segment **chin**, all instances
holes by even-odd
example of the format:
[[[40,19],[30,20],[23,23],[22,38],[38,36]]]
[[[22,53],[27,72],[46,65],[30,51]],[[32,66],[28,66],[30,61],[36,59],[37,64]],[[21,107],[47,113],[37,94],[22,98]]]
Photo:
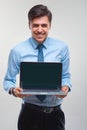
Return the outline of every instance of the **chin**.
[[[43,41],[36,41],[39,43],[43,43]]]
[[[41,43],[46,39],[39,40],[41,39],[37,39],[35,40],[39,43]]]

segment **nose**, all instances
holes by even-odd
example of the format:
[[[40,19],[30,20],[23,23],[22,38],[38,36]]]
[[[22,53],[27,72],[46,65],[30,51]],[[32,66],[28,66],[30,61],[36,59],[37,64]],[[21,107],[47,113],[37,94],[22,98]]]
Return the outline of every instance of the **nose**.
[[[38,32],[42,32],[42,28],[40,24],[38,27]]]

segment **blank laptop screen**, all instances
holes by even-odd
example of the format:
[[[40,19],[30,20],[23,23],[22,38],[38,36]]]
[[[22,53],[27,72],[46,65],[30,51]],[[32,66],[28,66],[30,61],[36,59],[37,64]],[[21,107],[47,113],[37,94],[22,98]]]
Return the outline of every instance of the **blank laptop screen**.
[[[61,87],[61,83],[62,67],[62,63],[48,62],[21,62],[20,67],[20,86],[24,89],[57,89],[59,86],[59,88]]]

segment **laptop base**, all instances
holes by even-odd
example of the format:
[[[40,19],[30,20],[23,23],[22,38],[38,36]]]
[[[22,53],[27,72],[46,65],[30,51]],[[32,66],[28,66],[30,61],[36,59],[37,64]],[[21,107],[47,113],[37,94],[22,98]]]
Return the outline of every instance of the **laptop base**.
[[[33,91],[35,90],[28,90],[30,91],[26,90],[22,90],[24,91],[20,92],[21,94],[26,95],[66,95],[67,93],[60,91],[62,90],[53,91],[49,90],[51,91],[47,90],[39,90]]]

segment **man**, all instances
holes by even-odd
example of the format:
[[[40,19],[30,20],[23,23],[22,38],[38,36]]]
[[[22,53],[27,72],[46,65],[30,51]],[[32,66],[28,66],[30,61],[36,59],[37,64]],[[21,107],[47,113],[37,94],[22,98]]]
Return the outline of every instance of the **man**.
[[[66,97],[68,93],[71,89],[70,77],[69,66],[69,60],[70,62],[69,55],[69,50],[67,44],[62,41],[56,40],[50,37],[48,37],[49,31],[51,27],[52,14],[50,10],[46,6],[42,5],[37,5],[33,7],[32,7],[28,13],[29,27],[31,31],[32,36],[28,39],[22,42],[17,45],[12,49],[11,50],[9,55],[8,66],[7,72],[4,79],[4,89],[10,94],[11,94],[16,97],[22,98],[23,100],[22,106],[18,121],[18,130],[65,130],[65,118],[64,113],[61,108],[61,105],[64,97]],[[43,44],[44,63],[45,62],[62,62],[63,66],[62,77],[62,91],[66,92],[66,95],[62,96],[58,95],[52,96],[53,95],[48,96],[47,95],[43,101],[39,100],[36,95],[23,95],[19,93],[23,90],[21,88],[16,86],[16,76],[19,72],[20,66],[20,62],[23,61],[34,61],[39,62],[37,61],[38,57],[38,48],[37,46],[41,44]]]

